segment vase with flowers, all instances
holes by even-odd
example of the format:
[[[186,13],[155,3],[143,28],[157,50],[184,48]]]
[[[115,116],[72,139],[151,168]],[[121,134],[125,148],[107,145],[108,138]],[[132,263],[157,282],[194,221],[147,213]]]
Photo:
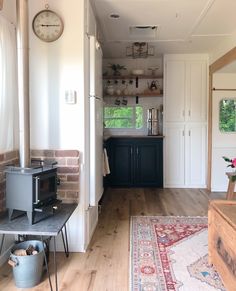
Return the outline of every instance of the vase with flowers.
[[[236,158],[231,159],[227,157],[223,156],[223,159],[228,163],[229,163],[227,166],[227,167],[236,168]],[[232,176],[229,178],[233,181],[236,181],[236,174]]]

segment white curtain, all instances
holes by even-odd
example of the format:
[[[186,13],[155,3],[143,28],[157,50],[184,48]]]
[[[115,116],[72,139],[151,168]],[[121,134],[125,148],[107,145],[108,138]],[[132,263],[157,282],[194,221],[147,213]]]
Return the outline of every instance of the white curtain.
[[[10,22],[0,15],[0,153],[13,150],[16,146],[16,140],[15,135],[17,124],[17,69],[16,46],[16,35],[15,28]]]

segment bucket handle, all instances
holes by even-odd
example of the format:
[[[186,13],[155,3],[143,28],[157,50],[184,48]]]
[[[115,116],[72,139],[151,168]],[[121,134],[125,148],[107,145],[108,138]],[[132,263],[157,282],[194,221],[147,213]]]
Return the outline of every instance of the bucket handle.
[[[19,260],[16,258],[13,259],[10,255],[9,261],[8,259],[8,264],[13,267],[15,267],[19,265]]]

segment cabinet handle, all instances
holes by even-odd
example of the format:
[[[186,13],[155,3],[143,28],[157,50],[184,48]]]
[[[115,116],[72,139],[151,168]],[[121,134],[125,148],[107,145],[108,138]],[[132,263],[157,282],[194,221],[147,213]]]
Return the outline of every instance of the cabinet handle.
[[[183,129],[182,134],[184,138],[185,135],[185,131]]]
[[[33,178],[35,179],[35,200],[34,204],[38,204],[39,200],[40,202],[39,197],[39,188],[40,178],[38,177]]]
[[[189,130],[189,136],[191,136],[191,130]]]
[[[188,114],[190,118],[191,115],[191,111],[189,109]]]
[[[133,154],[133,149],[132,146],[130,152],[131,150],[131,157]]]
[[[138,157],[139,153],[138,146],[136,150],[137,155]]]

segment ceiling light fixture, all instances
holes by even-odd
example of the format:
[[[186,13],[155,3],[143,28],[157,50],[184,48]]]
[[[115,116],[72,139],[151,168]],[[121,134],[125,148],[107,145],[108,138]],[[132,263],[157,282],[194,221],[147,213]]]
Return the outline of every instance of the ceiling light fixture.
[[[149,56],[154,56],[154,47],[149,45],[147,42],[134,42],[132,45],[126,48],[126,55],[127,57],[138,58],[146,58]]]

